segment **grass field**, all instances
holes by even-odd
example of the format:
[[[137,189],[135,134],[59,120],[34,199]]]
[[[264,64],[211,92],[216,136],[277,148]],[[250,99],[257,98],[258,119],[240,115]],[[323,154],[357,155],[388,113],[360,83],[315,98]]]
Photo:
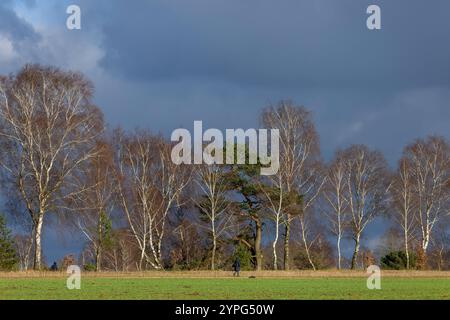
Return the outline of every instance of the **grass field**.
[[[234,278],[223,272],[188,272],[184,273],[168,272],[82,274],[81,290],[67,290],[66,285],[66,275],[62,273],[23,273],[0,274],[0,299],[160,299],[323,299],[450,299],[450,273],[442,272],[387,272],[382,274],[381,290],[368,290],[366,286],[367,275],[363,272],[333,272],[264,272],[260,274],[243,273],[240,278]],[[248,277],[256,274],[256,278]]]

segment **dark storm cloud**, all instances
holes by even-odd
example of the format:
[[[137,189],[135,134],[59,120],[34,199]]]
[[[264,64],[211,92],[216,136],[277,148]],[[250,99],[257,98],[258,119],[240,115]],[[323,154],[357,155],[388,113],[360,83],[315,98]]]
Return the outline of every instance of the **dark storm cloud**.
[[[404,144],[419,136],[435,133],[449,136],[448,120],[450,88],[450,2],[446,0],[422,1],[283,0],[163,0],[141,1],[82,0],[78,1],[54,1],[35,3],[40,20],[51,21],[46,30],[39,33],[12,11],[12,0],[0,4],[0,30],[9,35],[19,57],[16,68],[26,62],[37,62],[80,70],[93,80],[97,89],[96,98],[110,123],[127,127],[143,126],[167,133],[179,126],[190,127],[193,120],[202,119],[210,127],[257,127],[260,108],[284,98],[290,98],[312,110],[321,136],[323,151],[328,159],[337,147],[364,142],[383,151],[394,164]],[[71,32],[65,29],[65,7],[74,2],[82,8],[82,31]],[[369,31],[366,27],[366,7],[374,3],[381,7],[382,31]]]
[[[111,74],[127,83],[113,92],[107,87],[99,90],[109,106],[115,106],[111,120],[153,127],[167,132],[180,125],[189,127],[194,119],[204,119],[209,126],[222,127],[255,126],[260,108],[284,98],[290,98],[312,110],[320,133],[325,157],[329,158],[337,147],[344,147],[352,143],[365,143],[384,152],[391,164],[395,164],[403,146],[417,137],[435,133],[449,136],[450,52],[450,2],[445,0],[427,1],[358,1],[344,0],[284,1],[264,0],[254,1],[204,0],[176,1],[172,0],[127,2],[102,0],[81,2],[88,24],[100,28],[102,35],[101,46],[105,53],[100,65]],[[369,4],[377,4],[381,7],[382,31],[369,31],[366,27],[366,10]]]
[[[101,65],[125,77],[141,81],[155,81],[184,78],[216,79],[244,85],[260,85],[272,87],[307,87],[328,88],[336,87],[405,88],[435,85],[448,85],[450,81],[450,65],[448,61],[450,54],[450,2],[443,0],[430,2],[420,1],[353,1],[349,0],[281,1],[266,0],[258,1],[230,1],[220,0],[166,1],[139,1],[131,3],[122,1],[86,1],[89,15],[101,23],[104,33],[103,45],[106,53]],[[367,6],[372,3],[378,3],[382,9],[382,31],[368,31],[365,25]]]

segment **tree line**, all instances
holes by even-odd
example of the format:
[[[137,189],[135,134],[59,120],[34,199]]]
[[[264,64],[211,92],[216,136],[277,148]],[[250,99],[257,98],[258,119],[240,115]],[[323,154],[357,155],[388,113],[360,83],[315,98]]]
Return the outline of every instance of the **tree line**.
[[[286,99],[263,109],[259,118],[262,128],[278,129],[280,136],[280,169],[276,175],[260,176],[260,164],[175,165],[171,160],[172,143],[162,136],[145,129],[127,131],[120,128],[110,130],[105,123],[101,110],[93,104],[93,86],[82,74],[36,65],[26,65],[16,74],[0,77],[0,160],[2,195],[8,216],[16,222],[18,231],[13,238],[0,219],[0,265],[24,269],[44,269],[45,265],[42,243],[43,226],[49,224],[66,232],[78,229],[87,241],[78,259],[86,270],[109,270],[122,271],[156,269],[227,269],[236,257],[240,258],[243,269],[281,269],[360,268],[377,262],[372,251],[367,245],[366,230],[378,218],[386,220],[392,227],[382,240],[388,249],[380,262],[385,268],[449,268],[450,219],[450,145],[448,139],[437,135],[417,139],[406,146],[395,170],[390,169],[383,154],[364,145],[354,145],[336,151],[332,159],[326,162],[322,159],[318,135],[310,111]],[[1,264],[2,256],[9,263]]]

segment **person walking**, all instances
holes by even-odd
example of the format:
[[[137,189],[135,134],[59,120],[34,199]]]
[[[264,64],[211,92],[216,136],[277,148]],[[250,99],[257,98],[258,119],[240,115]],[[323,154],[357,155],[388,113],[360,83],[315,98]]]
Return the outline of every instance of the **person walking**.
[[[50,268],[51,271],[58,271],[57,263],[55,261]]]
[[[233,268],[233,276],[235,276],[239,277],[240,269],[240,262],[239,258],[236,258],[232,266]]]

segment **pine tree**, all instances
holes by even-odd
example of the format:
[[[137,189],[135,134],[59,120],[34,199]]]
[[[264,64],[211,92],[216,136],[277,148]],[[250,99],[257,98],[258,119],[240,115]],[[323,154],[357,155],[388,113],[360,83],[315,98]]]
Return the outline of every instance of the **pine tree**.
[[[13,270],[17,265],[17,259],[16,252],[14,248],[14,242],[11,235],[11,231],[7,227],[5,218],[0,214],[0,270]]]

